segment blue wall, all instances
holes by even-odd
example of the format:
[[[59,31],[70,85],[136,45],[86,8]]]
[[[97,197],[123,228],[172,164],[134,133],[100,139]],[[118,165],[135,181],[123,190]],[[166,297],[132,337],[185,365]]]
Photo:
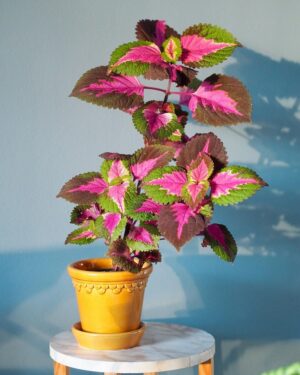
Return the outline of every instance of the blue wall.
[[[139,18],[164,18],[179,31],[191,24],[202,22],[216,23],[232,31],[247,48],[241,49],[225,64],[204,72],[203,78],[213,71],[237,76],[247,85],[254,99],[253,125],[213,130],[220,135],[227,146],[231,162],[253,167],[271,186],[236,208],[217,209],[215,222],[226,222],[237,239],[241,252],[234,265],[224,264],[194,240],[178,255],[168,244],[162,243],[164,262],[157,266],[148,286],[144,309],[144,319],[182,323],[206,329],[217,338],[216,375],[258,375],[263,371],[298,360],[300,356],[300,216],[299,212],[300,122],[300,61],[298,44],[300,4],[296,1],[213,1],[141,1],[18,0],[0,0],[0,64],[1,168],[0,313],[0,374],[51,374],[51,362],[48,356],[48,341],[52,335],[68,328],[78,319],[72,287],[65,271],[65,266],[73,260],[103,254],[105,250],[101,244],[86,248],[64,247],[63,240],[72,227],[68,224],[70,204],[54,199],[59,187],[71,176],[82,171],[98,169],[98,154],[105,151],[130,152],[141,145],[141,139],[132,126],[130,117],[121,112],[98,108],[67,97],[79,75],[91,67],[105,64],[113,48],[134,38],[134,25]],[[196,124],[190,123],[189,132],[204,131]],[[195,373],[191,368],[186,374]]]

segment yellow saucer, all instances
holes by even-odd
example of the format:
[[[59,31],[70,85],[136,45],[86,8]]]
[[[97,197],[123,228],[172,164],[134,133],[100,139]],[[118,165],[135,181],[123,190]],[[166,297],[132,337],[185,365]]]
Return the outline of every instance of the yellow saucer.
[[[95,350],[115,350],[126,349],[138,346],[143,335],[145,330],[145,326],[143,322],[141,322],[141,326],[136,330],[131,331],[122,333],[105,334],[95,333],[86,332],[82,330],[81,323],[77,321],[72,328],[72,332],[79,345],[83,347]]]

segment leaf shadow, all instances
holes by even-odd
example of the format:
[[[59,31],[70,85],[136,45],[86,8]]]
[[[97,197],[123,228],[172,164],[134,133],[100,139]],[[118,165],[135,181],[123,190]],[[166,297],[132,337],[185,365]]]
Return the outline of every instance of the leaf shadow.
[[[236,238],[240,252],[233,267],[212,256],[198,256],[208,254],[208,249],[201,249],[200,243],[196,240],[185,246],[182,257],[169,256],[166,260],[180,278],[182,287],[187,298],[185,309],[177,311],[176,317],[169,320],[205,328],[216,336],[217,341],[216,364],[216,374],[240,374],[240,364],[244,375],[257,374],[275,367],[274,362],[285,364],[297,360],[300,354],[300,346],[296,345],[291,353],[284,352],[284,345],[300,338],[299,318],[300,312],[299,292],[300,284],[300,216],[299,212],[300,154],[300,64],[285,60],[275,61],[266,56],[249,49],[241,49],[235,53],[232,62],[225,67],[224,73],[239,78],[247,87],[253,99],[253,124],[234,127],[207,129],[217,133],[234,151],[233,164],[245,165],[255,170],[269,183],[270,187],[263,190],[247,201],[234,207],[217,207],[213,222],[225,223]],[[260,359],[260,353],[266,343],[271,346],[277,342],[281,342],[271,358],[255,361],[255,356]],[[198,132],[207,132],[192,120],[194,129]],[[195,307],[195,302],[200,296],[203,302],[203,307]],[[229,342],[239,342],[231,349],[228,345],[225,354],[223,349]],[[256,353],[252,360],[246,358],[249,349]]]

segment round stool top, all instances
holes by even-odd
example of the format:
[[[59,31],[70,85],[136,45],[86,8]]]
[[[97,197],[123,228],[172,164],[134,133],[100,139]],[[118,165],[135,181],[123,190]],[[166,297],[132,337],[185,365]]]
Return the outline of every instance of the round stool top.
[[[101,351],[86,349],[78,345],[71,332],[63,332],[53,337],[50,343],[50,355],[53,360],[66,366],[83,370],[99,372],[128,373],[139,373],[169,371],[193,366],[211,359],[214,355],[215,351],[215,342],[213,336],[206,332],[199,329],[180,325],[157,323],[146,323],[146,330],[141,342],[140,346],[131,349],[111,351]]]

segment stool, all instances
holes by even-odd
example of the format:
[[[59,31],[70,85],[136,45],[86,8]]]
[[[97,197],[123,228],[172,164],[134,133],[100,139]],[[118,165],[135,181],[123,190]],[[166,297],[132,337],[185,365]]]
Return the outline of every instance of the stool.
[[[213,375],[213,359],[215,352],[215,341],[213,336],[202,330],[181,325],[158,323],[146,323],[146,330],[139,347],[134,348],[114,351],[101,351],[86,349],[78,345],[71,332],[66,331],[54,336],[50,343],[50,355],[54,362],[54,375],[69,375],[69,368],[74,368],[82,370],[97,372],[102,372],[106,375],[114,375],[120,373],[142,373],[150,375],[154,375],[159,372],[181,369],[198,365],[198,375]]]

